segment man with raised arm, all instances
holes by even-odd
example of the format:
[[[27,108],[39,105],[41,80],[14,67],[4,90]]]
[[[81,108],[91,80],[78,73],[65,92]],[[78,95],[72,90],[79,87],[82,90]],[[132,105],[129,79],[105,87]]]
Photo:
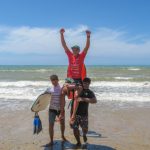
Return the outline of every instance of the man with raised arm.
[[[78,86],[77,88],[76,85],[73,89],[71,86],[72,85],[65,85],[62,90],[62,100],[64,103],[65,106],[65,95],[68,94],[68,97],[72,99],[72,104],[70,116],[70,125],[74,122],[74,118],[78,104],[75,94],[77,91],[81,91],[82,89],[82,81],[86,76],[86,69],[84,64],[84,60],[90,46],[90,36],[91,32],[87,30],[86,31],[87,40],[86,41],[86,45],[82,52],[80,54],[80,47],[77,45],[73,45],[75,46],[71,47],[72,51],[69,49],[65,41],[64,36],[65,29],[61,28],[63,29],[60,30],[61,42],[66,54],[67,54],[69,63],[67,73],[67,77],[73,79],[73,82],[79,85]],[[63,117],[63,113],[61,116]],[[70,95],[71,92],[71,97]]]
[[[86,76],[86,69],[84,64],[84,60],[90,46],[90,36],[91,32],[87,30],[86,31],[87,38],[86,43],[86,45],[82,52],[80,54],[80,47],[77,45],[73,45],[75,46],[71,47],[72,51],[70,50],[66,44],[64,37],[64,32],[66,31],[62,28],[60,31],[61,38],[61,42],[66,54],[67,54],[69,62],[68,70],[67,73],[67,77],[71,78],[75,80],[75,82],[82,83],[82,81]]]

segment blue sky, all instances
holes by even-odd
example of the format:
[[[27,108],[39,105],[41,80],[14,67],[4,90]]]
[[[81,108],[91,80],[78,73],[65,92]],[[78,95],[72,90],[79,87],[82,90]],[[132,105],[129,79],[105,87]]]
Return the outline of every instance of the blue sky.
[[[69,47],[77,43],[82,48],[84,48],[86,39],[85,32],[88,29],[92,31],[91,40],[91,46],[85,61],[87,65],[150,65],[150,21],[149,17],[150,11],[150,0],[71,0],[1,0],[0,3],[0,64],[3,65],[15,64],[40,65],[54,65],[67,64],[67,58],[60,43],[59,30],[63,26],[66,30],[65,35],[66,41]]]

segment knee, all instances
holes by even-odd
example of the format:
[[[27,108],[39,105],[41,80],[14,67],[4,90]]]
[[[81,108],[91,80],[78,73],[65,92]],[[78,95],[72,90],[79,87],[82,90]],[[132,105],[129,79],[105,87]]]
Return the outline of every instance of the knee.
[[[49,123],[49,129],[53,129],[54,125],[53,123]]]

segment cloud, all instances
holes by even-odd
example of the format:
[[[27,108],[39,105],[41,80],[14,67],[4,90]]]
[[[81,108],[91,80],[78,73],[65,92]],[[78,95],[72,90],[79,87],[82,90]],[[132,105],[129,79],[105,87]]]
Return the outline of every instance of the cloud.
[[[27,27],[20,27],[16,28],[4,27],[0,27],[0,52],[9,51],[9,52],[22,53],[44,53],[57,54],[61,52],[62,51],[62,47],[60,41],[59,29],[57,28],[41,28],[33,27],[35,28]],[[84,26],[80,26],[79,28],[71,29],[67,29],[66,32],[66,39],[68,41],[68,45],[74,44],[72,43],[75,41],[76,41],[82,44],[81,41],[83,40],[83,36],[81,33],[87,28]],[[67,37],[71,37],[69,38],[73,40],[69,40],[68,39]]]
[[[0,51],[6,51],[18,53],[48,53],[49,51],[52,53],[56,52],[55,49],[59,50],[58,41],[59,38],[57,32],[58,32],[56,29],[40,28],[22,27],[18,27],[20,28],[10,28],[6,29],[5,27],[4,33],[2,29],[0,30],[4,38],[1,37],[0,46]],[[52,51],[53,50],[55,51]]]
[[[95,63],[101,64],[101,59],[104,62],[110,61],[110,63],[115,61],[117,59],[121,61],[138,61],[141,63],[145,59],[150,61],[150,39],[145,39],[142,35],[138,35],[134,37],[129,36],[127,32],[119,30],[115,30],[107,28],[99,28],[92,31],[91,40],[91,45],[90,50],[88,55],[88,59],[92,58],[93,62],[86,61],[90,64],[91,63],[97,64]],[[48,28],[30,27],[26,26],[18,27],[12,27],[0,26],[0,53],[8,53],[13,54],[11,53],[20,54],[25,54],[44,55],[50,55],[62,59],[60,55],[64,54],[63,49],[61,45],[59,32],[60,28]],[[67,28],[65,34],[66,44],[70,47],[75,44],[79,44],[83,50],[86,40],[85,31],[89,27],[85,25],[81,25],[75,28]],[[66,62],[66,56],[63,61]]]

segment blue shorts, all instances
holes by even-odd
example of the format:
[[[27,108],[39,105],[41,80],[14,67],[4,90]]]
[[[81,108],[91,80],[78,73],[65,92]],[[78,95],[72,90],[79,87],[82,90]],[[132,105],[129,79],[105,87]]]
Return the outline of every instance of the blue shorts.
[[[60,109],[59,111],[51,109],[49,109],[49,123],[54,124],[56,117],[56,116],[59,117],[60,113]]]

